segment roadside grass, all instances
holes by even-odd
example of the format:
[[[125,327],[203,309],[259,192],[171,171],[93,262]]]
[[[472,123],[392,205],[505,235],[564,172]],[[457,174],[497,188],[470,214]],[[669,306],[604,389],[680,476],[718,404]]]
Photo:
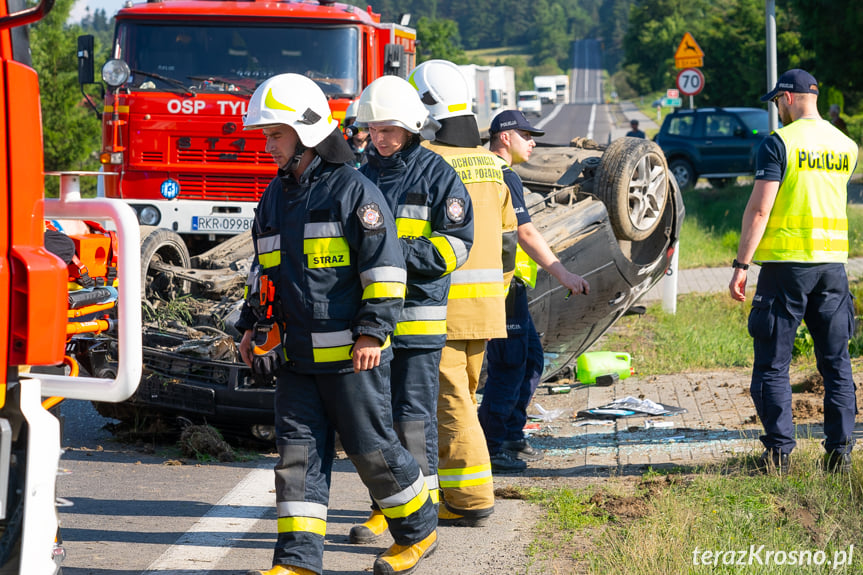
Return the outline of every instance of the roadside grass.
[[[695,370],[749,366],[752,361],[752,343],[747,331],[748,305],[733,301],[728,295],[724,294],[689,295],[678,297],[676,314],[672,315],[664,311],[660,302],[649,305],[645,314],[625,316],[619,320],[600,343],[602,350],[624,350],[632,356],[632,366],[640,376],[673,373]]]
[[[650,304],[645,314],[624,316],[614,326],[592,349],[625,351],[631,355],[633,368],[640,376],[751,366],[753,358],[752,340],[747,331],[747,322],[752,294],[750,291],[746,303],[735,302],[725,293],[703,294],[688,294],[678,298],[676,314],[670,314],[664,311],[660,302]],[[863,356],[863,281],[854,281],[849,285],[856,300],[857,330],[849,345],[852,358]],[[803,326],[799,333],[795,351],[794,366],[806,369],[814,366],[814,352],[808,333]]]
[[[583,489],[529,490],[528,499],[542,507],[547,515],[529,549],[530,572],[659,575],[683,573],[745,573],[764,574],[805,573],[860,573],[863,568],[863,549],[857,548],[863,536],[863,516],[858,512],[863,501],[863,460],[855,457],[850,475],[830,475],[821,470],[821,447],[813,440],[804,440],[795,451],[790,472],[784,476],[759,474],[753,467],[758,453],[730,458],[725,463],[692,469],[650,470],[635,481],[619,478]],[[735,563],[741,559],[748,563],[743,567]]]
[[[683,192],[683,197],[686,213],[681,232],[679,259],[679,268],[684,269],[703,267],[728,267],[736,255],[743,213],[752,188],[751,184],[731,186],[719,189],[709,188],[690,189]],[[849,221],[849,255],[854,258],[863,255],[863,205],[849,204],[847,210]]]
[[[483,61],[489,65],[493,65],[498,61],[504,61],[509,58],[514,57],[530,57],[532,54],[530,45],[525,44],[473,50],[466,50],[465,55],[473,62]]]

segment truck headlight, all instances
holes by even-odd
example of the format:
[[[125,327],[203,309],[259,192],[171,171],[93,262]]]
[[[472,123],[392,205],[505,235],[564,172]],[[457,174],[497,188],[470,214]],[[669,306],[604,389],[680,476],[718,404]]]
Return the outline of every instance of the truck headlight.
[[[110,87],[115,88],[125,83],[128,79],[131,73],[130,67],[125,61],[116,59],[106,61],[102,69],[102,79]]]
[[[152,206],[142,206],[138,212],[138,217],[141,224],[150,226],[157,225],[160,221],[160,213],[158,209]]]

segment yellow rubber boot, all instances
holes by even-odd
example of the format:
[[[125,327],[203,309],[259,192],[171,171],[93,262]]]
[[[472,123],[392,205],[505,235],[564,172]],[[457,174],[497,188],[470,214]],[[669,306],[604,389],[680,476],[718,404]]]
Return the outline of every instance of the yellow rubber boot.
[[[421,541],[409,546],[394,544],[383,554],[377,558],[374,564],[374,575],[406,575],[413,572],[423,558],[431,554],[436,549],[437,541],[437,534],[435,529],[431,534]]]
[[[352,527],[349,534],[349,541],[353,544],[365,544],[373,542],[386,533],[388,529],[388,525],[385,517],[381,511],[377,509],[373,509],[368,519],[363,523]]]
[[[308,569],[293,566],[277,565],[266,571],[260,570],[251,570],[247,572],[247,575],[317,575],[317,573]]]
[[[438,513],[438,524],[446,526],[467,527],[484,527],[488,522],[488,517],[476,518],[469,518],[451,511],[442,503],[439,508]]]

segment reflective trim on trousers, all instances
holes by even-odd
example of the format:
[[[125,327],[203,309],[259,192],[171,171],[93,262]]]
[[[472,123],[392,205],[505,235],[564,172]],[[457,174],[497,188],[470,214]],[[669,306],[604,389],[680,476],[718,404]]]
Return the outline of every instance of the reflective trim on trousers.
[[[282,518],[297,517],[302,517],[315,518],[326,521],[327,517],[327,506],[318,503],[302,501],[281,501],[277,502],[277,515]]]
[[[423,475],[418,475],[417,480],[411,485],[400,492],[391,496],[382,499],[378,499],[377,502],[383,514],[389,518],[402,518],[407,517],[417,511],[428,500],[429,495]]]
[[[310,533],[322,536],[326,536],[326,521],[315,518],[303,517],[280,517],[277,521],[277,533],[288,533],[303,532]]]
[[[447,469],[439,468],[438,473],[440,480],[440,485],[445,488],[452,487],[461,487],[484,484],[492,481],[491,464],[483,464],[481,465],[458,469]]]

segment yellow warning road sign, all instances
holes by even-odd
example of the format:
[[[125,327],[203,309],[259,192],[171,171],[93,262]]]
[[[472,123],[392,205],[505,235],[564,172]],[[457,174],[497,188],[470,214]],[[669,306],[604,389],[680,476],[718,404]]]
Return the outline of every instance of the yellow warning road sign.
[[[676,51],[674,56],[675,60],[675,67],[679,69],[703,66],[703,61],[704,53],[691,34],[688,31],[684,36]]]

